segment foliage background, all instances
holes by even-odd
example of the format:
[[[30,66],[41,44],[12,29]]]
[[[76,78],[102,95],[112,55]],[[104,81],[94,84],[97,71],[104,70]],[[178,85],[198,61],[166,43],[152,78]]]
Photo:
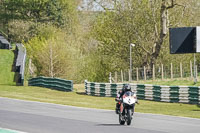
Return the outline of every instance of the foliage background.
[[[200,2],[199,0],[143,0],[114,0],[88,0],[86,5],[83,0],[0,0],[0,33],[4,35],[13,43],[20,42],[24,43],[28,51],[28,56],[31,61],[31,65],[34,72],[29,76],[42,76],[59,77],[73,80],[78,83],[83,82],[86,78],[90,81],[103,82],[108,82],[109,73],[129,69],[129,46],[131,42],[136,44],[132,52],[133,58],[133,67],[140,67],[144,66],[151,68],[153,63],[157,65],[162,64],[169,66],[171,62],[178,66],[180,62],[189,62],[194,59],[192,54],[174,55],[169,55],[169,37],[168,28],[177,27],[198,26],[200,22],[199,10]],[[168,6],[175,3],[175,6],[166,11],[167,19],[167,33],[165,37],[158,56],[154,62],[152,62],[153,52],[156,52],[155,44],[159,38],[161,27],[161,12],[163,1]],[[197,65],[200,61],[199,54],[197,54]]]

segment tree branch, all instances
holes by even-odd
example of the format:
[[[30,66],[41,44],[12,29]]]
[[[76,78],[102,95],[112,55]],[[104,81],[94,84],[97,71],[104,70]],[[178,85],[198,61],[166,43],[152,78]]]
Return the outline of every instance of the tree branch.
[[[166,10],[173,8],[175,6],[181,6],[185,8],[185,6],[177,3],[175,3],[175,0],[171,0],[171,5],[165,8],[168,9]]]
[[[115,10],[113,9],[107,8],[103,3],[99,2],[96,0],[93,1],[98,4],[100,6],[105,10]]]
[[[139,45],[137,46],[141,47],[147,54],[151,55],[151,54],[148,50],[143,47],[145,46]]]

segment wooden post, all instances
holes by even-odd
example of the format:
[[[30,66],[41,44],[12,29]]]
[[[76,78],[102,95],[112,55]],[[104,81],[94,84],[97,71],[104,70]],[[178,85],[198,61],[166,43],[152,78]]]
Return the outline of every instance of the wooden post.
[[[146,80],[146,67],[144,65],[144,80]]]
[[[193,74],[192,65],[192,61],[190,61],[190,68],[191,78],[193,78]]]
[[[109,78],[109,82],[112,83],[112,75],[110,71]]]
[[[164,78],[164,68],[162,63],[161,65],[161,73],[162,81]]]
[[[154,74],[152,76],[154,81],[155,79],[155,65],[153,64],[152,74]]]
[[[138,68],[136,68],[136,70],[137,82],[139,79],[139,75]]]
[[[171,79],[173,79],[173,64],[171,62]]]
[[[117,72],[115,72],[115,83],[117,83]]]
[[[33,72],[32,65],[32,59],[30,57],[29,62],[29,72],[32,77],[34,72],[34,70]]]
[[[127,71],[122,72],[124,73],[124,81],[126,81],[127,77],[126,78],[126,73],[125,72]]]
[[[196,80],[198,80],[198,75],[197,64],[196,66],[196,70],[195,68],[196,72]]]
[[[123,82],[123,71],[121,69],[121,82]]]
[[[182,79],[183,77],[183,73],[182,66],[182,62],[180,62],[180,75]]]

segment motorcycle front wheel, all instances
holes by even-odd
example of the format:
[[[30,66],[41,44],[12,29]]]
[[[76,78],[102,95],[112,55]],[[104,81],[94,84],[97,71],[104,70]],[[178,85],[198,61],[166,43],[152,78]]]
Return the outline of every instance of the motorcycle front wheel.
[[[132,111],[133,110],[129,109],[127,111],[127,125],[130,125],[131,124],[132,116]]]
[[[125,120],[121,117],[123,117],[120,113],[119,116],[119,121],[120,125],[124,125],[125,124]]]

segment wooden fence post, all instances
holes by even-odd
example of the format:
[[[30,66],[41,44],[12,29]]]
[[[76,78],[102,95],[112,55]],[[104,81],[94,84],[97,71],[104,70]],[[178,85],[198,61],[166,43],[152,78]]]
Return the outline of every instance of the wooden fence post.
[[[109,82],[112,83],[112,75],[110,71],[109,78]]]
[[[115,72],[115,82],[116,84],[118,79],[117,78],[117,72]]]
[[[152,69],[153,73],[152,72],[153,76],[152,74],[153,77],[153,80],[155,80],[155,65],[153,63],[153,71]]]
[[[173,64],[171,62],[171,79],[173,79]]]
[[[124,81],[127,81],[126,72],[125,70],[124,73]]]
[[[182,66],[182,62],[180,62],[180,75],[182,79],[183,77],[183,73]]]
[[[193,78],[193,74],[192,65],[192,61],[190,61],[190,68],[191,78]]]
[[[196,70],[195,68],[196,72],[196,80],[198,80],[198,75],[197,64],[196,66]]]
[[[162,81],[164,78],[164,68],[162,63],[161,65],[161,75]]]
[[[146,80],[146,67],[144,65],[144,80]]]
[[[138,68],[136,68],[136,70],[137,82],[139,79],[139,75]]]
[[[123,71],[121,69],[121,82],[123,82]]]

